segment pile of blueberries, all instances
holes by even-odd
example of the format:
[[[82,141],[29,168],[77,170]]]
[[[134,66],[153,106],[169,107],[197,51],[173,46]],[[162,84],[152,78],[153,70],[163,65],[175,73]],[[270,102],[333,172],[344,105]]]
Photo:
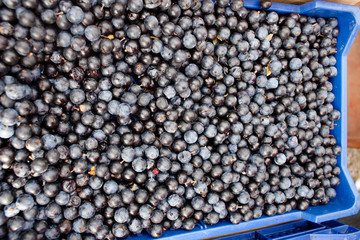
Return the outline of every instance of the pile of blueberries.
[[[246,9],[242,0],[216,0],[126,0],[1,0],[0,5],[0,238],[27,240],[40,239],[113,239],[146,232],[157,238],[167,229],[193,229],[200,220],[205,224],[213,224],[226,219],[235,224],[264,216],[271,216],[327,203],[336,196],[335,188],[340,182],[336,156],[342,152],[330,132],[341,113],[334,108],[331,78],[337,75],[335,52],[339,32],[337,20],[303,16],[296,13],[281,15],[273,11]],[[266,2],[261,5],[267,9],[272,3]]]

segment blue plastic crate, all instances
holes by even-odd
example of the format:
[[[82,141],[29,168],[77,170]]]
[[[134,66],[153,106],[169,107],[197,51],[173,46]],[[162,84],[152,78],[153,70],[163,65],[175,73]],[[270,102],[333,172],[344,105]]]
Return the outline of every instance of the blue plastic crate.
[[[308,16],[321,17],[329,18],[334,17],[338,19],[340,32],[337,45],[338,51],[335,55],[337,61],[336,66],[338,70],[338,75],[331,79],[334,87],[333,92],[335,95],[334,108],[340,110],[341,114],[341,119],[337,121],[331,133],[335,136],[337,142],[342,148],[342,152],[338,159],[338,164],[341,169],[340,179],[341,181],[340,185],[336,187],[337,196],[326,205],[311,207],[305,211],[301,211],[295,210],[285,214],[270,217],[264,216],[260,218],[234,225],[227,221],[223,221],[213,226],[209,226],[199,223],[192,231],[178,230],[171,230],[165,231],[160,239],[190,239],[188,240],[208,238],[267,226],[302,219],[308,220],[312,222],[321,222],[331,220],[356,214],[359,210],[360,206],[360,196],[356,189],[347,167],[347,55],[358,31],[360,27],[360,10],[358,7],[349,5],[329,2],[318,1],[314,1],[301,5],[293,5],[274,2],[269,10],[284,14],[294,12]],[[245,0],[245,7],[251,9],[260,9],[259,1]],[[147,234],[141,234],[139,235],[130,237],[129,239],[153,239]],[[304,239],[318,239],[314,237]],[[253,239],[249,234],[248,239]],[[359,235],[357,239],[360,239]]]
[[[271,227],[258,230],[251,231],[217,238],[219,240],[234,240],[238,239],[247,240],[315,240],[356,240],[360,239],[360,230],[339,222],[335,221],[330,221],[319,224],[304,220],[289,223]]]

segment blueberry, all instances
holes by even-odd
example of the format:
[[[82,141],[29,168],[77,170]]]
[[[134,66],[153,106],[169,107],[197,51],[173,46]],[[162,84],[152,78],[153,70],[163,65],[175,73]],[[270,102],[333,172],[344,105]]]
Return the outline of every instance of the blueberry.
[[[77,6],[73,6],[68,12],[67,10],[66,16],[69,22],[73,23],[74,24],[80,24],[84,17],[84,13],[81,8]]]
[[[195,36],[191,34],[188,34],[184,36],[183,40],[183,44],[185,48],[190,49],[194,48],[196,45],[196,40]]]
[[[93,25],[92,25],[85,27],[85,34],[86,38],[90,41],[93,42],[99,39],[101,34],[100,30],[97,26]]]

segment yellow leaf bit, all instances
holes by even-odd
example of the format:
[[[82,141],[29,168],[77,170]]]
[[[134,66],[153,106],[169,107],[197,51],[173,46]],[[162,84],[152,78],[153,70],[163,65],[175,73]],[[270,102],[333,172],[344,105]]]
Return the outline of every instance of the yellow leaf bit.
[[[85,105],[81,105],[80,104],[79,109],[81,112],[85,112],[86,108],[86,106]]]
[[[270,34],[265,38],[269,41],[271,41],[271,40],[274,34],[270,33],[272,34]]]
[[[270,61],[269,62],[266,68],[267,72],[267,76],[271,75],[272,72],[271,72],[269,68],[269,64],[270,64],[272,60]]]
[[[111,34],[106,37],[107,38],[111,40],[115,38],[116,37],[112,34]]]
[[[90,175],[94,175],[95,177],[96,173],[95,175],[96,165],[90,168],[92,169],[87,173]]]
[[[266,68],[267,72],[266,76],[267,74],[267,76],[271,75],[272,72],[270,70],[268,65]]]

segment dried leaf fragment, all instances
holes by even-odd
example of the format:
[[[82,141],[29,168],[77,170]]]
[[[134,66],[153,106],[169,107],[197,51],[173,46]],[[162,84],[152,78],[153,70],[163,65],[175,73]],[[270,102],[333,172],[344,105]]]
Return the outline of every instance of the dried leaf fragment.
[[[87,173],[90,175],[94,175],[95,177],[96,173],[95,175],[96,165],[90,168],[92,169]]]
[[[270,34],[265,38],[269,41],[271,41],[271,40],[274,34],[270,33],[272,34]]]

